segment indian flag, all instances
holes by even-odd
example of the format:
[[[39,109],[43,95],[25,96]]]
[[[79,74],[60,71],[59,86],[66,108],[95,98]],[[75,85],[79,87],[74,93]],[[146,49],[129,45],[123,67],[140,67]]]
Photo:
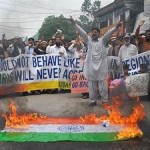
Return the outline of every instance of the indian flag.
[[[119,140],[118,135],[125,127],[124,125],[120,125],[112,124],[106,121],[104,121],[101,123],[96,124],[91,124],[83,123],[83,122],[80,118],[76,119],[72,118],[48,118],[50,119],[46,119],[46,121],[37,121],[33,123],[26,126],[15,127],[8,127],[6,126],[4,130],[0,132],[0,141],[4,141],[23,142],[46,142],[67,141],[83,141],[98,142],[115,141]],[[140,129],[139,130],[135,136],[140,136],[142,132]],[[126,139],[126,137],[125,137],[121,139]]]
[[[6,113],[3,113],[3,116],[6,120],[6,125],[4,130],[0,131],[0,141],[26,142],[45,142],[68,141],[83,141],[98,142],[115,141],[138,137],[144,135],[137,125],[137,122],[144,117],[143,109],[145,108],[141,104],[136,106],[131,114],[127,117],[122,116],[118,110],[112,106],[108,106],[109,114],[107,117],[106,115],[98,117],[94,114],[89,115],[81,118],[52,118],[36,114],[38,113],[24,114],[17,114],[16,108],[13,101],[9,106],[10,110],[10,114]]]

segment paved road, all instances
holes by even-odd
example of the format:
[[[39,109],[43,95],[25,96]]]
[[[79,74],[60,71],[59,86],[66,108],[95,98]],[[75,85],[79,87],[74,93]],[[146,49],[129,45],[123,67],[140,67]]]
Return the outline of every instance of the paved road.
[[[99,102],[98,106],[91,108],[88,107],[88,100],[82,99],[81,100],[80,95],[64,94],[46,94],[44,95],[31,96],[21,97],[9,98],[1,99],[0,102],[0,110],[3,111],[8,111],[8,107],[7,107],[9,103],[12,99],[16,102],[17,110],[20,112],[37,112],[52,117],[76,117],[83,116],[86,114],[96,113],[98,116],[100,111],[105,112],[100,106],[102,105]],[[150,150],[150,101],[142,101],[145,107],[146,112],[146,116],[144,120],[140,123],[139,124],[140,128],[143,130],[144,134],[145,135],[141,138],[134,139],[126,141],[116,142],[107,143],[91,142],[93,143],[87,142],[67,142],[45,143],[23,143],[1,142],[0,145],[0,150],[55,150],[131,150]],[[128,101],[123,109],[124,114],[125,113],[129,112],[134,102]]]

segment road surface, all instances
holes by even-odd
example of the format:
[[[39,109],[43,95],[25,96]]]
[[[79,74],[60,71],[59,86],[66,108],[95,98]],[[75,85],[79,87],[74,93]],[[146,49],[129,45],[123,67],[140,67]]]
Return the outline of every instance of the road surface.
[[[12,99],[15,102],[18,112],[36,112],[51,117],[77,117],[84,116],[88,114],[94,113],[98,115],[102,112],[107,113],[101,108],[101,104],[99,101],[98,106],[92,107],[88,107],[88,99],[83,99],[82,100],[81,95],[72,94],[68,93],[63,93],[65,94],[49,94],[35,95],[5,98],[1,98],[0,101],[0,108],[1,112],[6,111],[4,112],[8,111],[8,105]],[[66,142],[44,143],[39,143],[33,142],[35,143],[28,142],[24,143],[8,142],[1,142],[0,145],[0,150],[55,150],[150,150],[150,100],[143,100],[142,102],[145,107],[146,112],[146,116],[144,120],[138,124],[144,133],[144,136],[141,138],[131,139],[126,141],[114,142],[105,143],[95,142]],[[122,112],[126,114],[130,112],[134,102],[130,101],[128,101],[122,109]]]

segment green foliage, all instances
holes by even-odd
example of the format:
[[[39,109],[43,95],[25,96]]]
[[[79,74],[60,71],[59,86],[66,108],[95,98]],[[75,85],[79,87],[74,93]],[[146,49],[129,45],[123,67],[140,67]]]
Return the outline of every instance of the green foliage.
[[[98,22],[96,18],[95,19],[93,13],[99,10],[100,10],[101,2],[102,1],[96,0],[92,3],[91,4],[91,0],[84,0],[84,1],[81,7],[81,11],[85,13],[85,15],[80,15],[79,19],[80,19],[82,25],[81,25],[83,29],[87,32],[90,32],[91,28],[96,27],[98,27]]]
[[[84,1],[81,7],[81,11],[85,13],[90,13],[91,9],[91,4],[92,6],[91,1],[92,0],[84,0]]]
[[[62,30],[62,34],[64,34],[65,40],[71,40],[76,38],[76,34],[74,28],[68,19],[67,19],[62,15],[58,16],[60,17],[50,16],[46,18],[45,19],[41,27],[38,32],[39,33],[39,37],[43,37],[45,41],[46,40],[51,39],[56,32],[58,28],[59,29]]]

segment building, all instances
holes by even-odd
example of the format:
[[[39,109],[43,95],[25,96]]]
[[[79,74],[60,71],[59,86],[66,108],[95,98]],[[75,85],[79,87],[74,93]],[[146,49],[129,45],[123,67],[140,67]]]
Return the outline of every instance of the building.
[[[150,0],[113,0],[115,1],[106,6],[100,9],[99,11],[95,12],[94,16],[100,21],[99,25],[103,33],[106,29],[106,31],[120,20],[123,20],[125,24],[124,25],[124,32],[122,32],[122,34],[125,32],[130,33],[131,33],[134,31],[135,25],[137,21],[137,19],[141,13],[145,12],[145,15],[150,16],[149,14],[150,12],[150,7],[148,7],[150,3]]]

